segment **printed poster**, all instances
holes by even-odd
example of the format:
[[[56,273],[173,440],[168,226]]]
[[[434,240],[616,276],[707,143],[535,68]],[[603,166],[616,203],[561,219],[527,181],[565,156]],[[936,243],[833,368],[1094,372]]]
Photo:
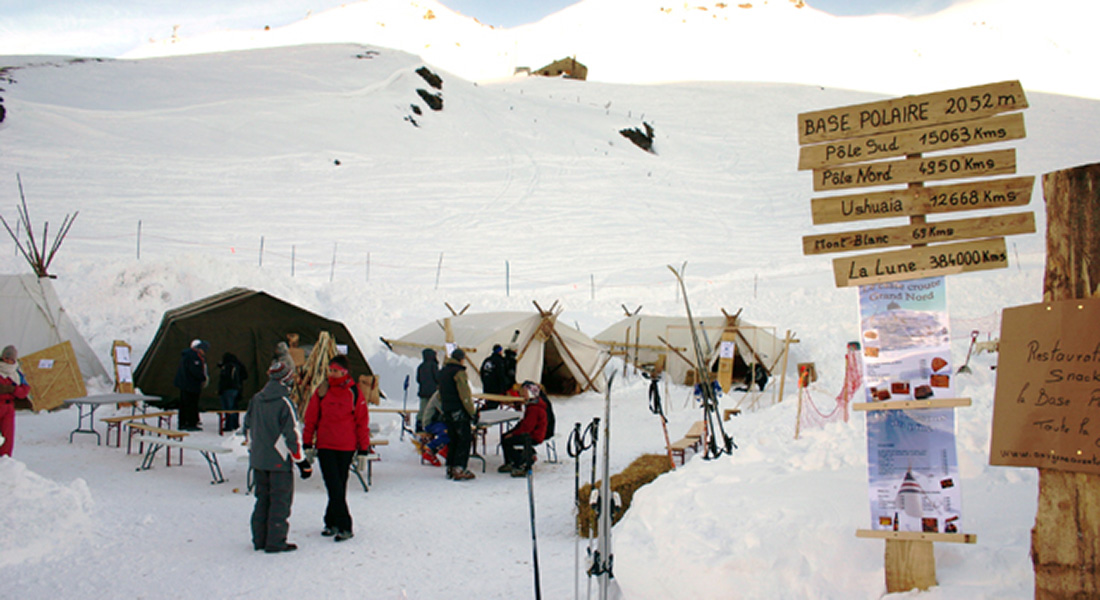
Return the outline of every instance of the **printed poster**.
[[[864,383],[868,401],[905,400],[922,400],[934,398],[954,398],[953,371],[950,350],[950,336],[944,277],[935,277],[915,280],[860,286],[861,337],[863,341]]]
[[[872,529],[940,533],[960,532],[961,500],[955,439],[954,409],[950,408],[866,411],[869,481]],[[860,311],[865,386],[867,402],[954,398],[949,326],[944,277],[860,286]]]

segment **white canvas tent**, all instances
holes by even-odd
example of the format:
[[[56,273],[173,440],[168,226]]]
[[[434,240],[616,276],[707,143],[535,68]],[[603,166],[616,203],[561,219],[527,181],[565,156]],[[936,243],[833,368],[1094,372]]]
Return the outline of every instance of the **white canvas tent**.
[[[595,340],[612,354],[623,357],[626,362],[649,371],[660,361],[664,362],[665,377],[675,384],[694,384],[695,356],[688,318],[641,315],[633,315],[612,325],[597,335]],[[706,364],[713,369],[717,360],[722,334],[734,321],[737,333],[735,342],[734,377],[743,380],[748,373],[748,364],[759,364],[764,366],[770,377],[776,369],[784,348],[784,341],[774,335],[773,329],[750,324],[736,316],[720,316],[696,317],[695,324],[706,354]],[[665,341],[675,349],[671,351]]]
[[[490,355],[495,343],[517,351],[517,382],[529,380],[541,383],[551,395],[572,395],[591,389],[602,393],[606,382],[601,369],[606,362],[606,354],[590,337],[558,321],[556,313],[541,311],[532,313],[508,312],[461,314],[430,323],[398,339],[383,339],[395,353],[419,359],[424,348],[434,348],[442,361],[447,342],[451,342],[464,350],[467,356],[467,374],[472,387],[482,388],[478,370],[483,360]]]
[[[62,306],[49,278],[40,278],[32,274],[18,275],[0,275],[0,346],[14,345],[22,357],[69,340],[76,357],[83,378],[111,377],[90,347],[80,334]]]

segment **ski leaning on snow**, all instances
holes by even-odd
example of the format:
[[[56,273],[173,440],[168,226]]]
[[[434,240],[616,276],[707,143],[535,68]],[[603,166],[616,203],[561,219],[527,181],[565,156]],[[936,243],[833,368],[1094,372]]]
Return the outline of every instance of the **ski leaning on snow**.
[[[597,548],[592,557],[592,563],[588,573],[590,577],[595,576],[598,582],[599,600],[621,600],[621,592],[613,579],[613,556],[611,548],[611,530],[614,512],[619,506],[617,495],[611,492],[610,483],[610,429],[611,389],[614,378],[614,372],[608,380],[605,392],[605,401],[603,443],[602,478],[599,492],[592,491],[597,500],[592,504],[596,508],[598,523],[598,537]]]
[[[703,458],[707,460],[717,458],[723,453],[730,454],[737,446],[726,432],[719,414],[718,400],[714,388],[714,381],[711,377],[706,358],[708,355],[705,347],[701,343],[688,299],[683,273],[686,266],[686,261],[678,272],[671,264],[667,266],[677,279],[684,303],[691,334],[695,356],[695,364],[697,376],[697,383],[700,387],[706,427],[708,434],[704,445],[705,451]],[[717,441],[720,433],[723,442],[720,448]]]
[[[580,492],[580,465],[581,457],[586,450],[593,449],[593,455],[596,455],[595,447],[598,436],[599,417],[594,417],[587,427],[582,431],[580,422],[576,422],[567,442],[567,454],[574,459],[575,465],[574,492],[575,524],[579,526],[579,519],[581,503]],[[580,600],[579,586],[580,568],[579,550],[580,546],[580,533],[578,529],[575,541],[574,556],[574,600]],[[595,487],[595,480],[594,476],[595,464],[593,466],[592,485],[590,489]],[[592,554],[591,542],[588,549],[588,557]]]

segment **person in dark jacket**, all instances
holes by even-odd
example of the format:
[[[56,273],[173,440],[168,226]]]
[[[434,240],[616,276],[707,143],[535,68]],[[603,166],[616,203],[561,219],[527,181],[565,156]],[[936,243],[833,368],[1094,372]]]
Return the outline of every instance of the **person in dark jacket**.
[[[493,394],[504,395],[510,388],[507,377],[507,366],[505,358],[502,354],[502,345],[494,344],[491,354],[482,362],[479,372],[482,383],[483,392],[487,394]],[[497,408],[500,403],[493,401],[486,401],[483,408],[487,410]]]
[[[237,402],[241,395],[243,387],[243,382],[248,378],[248,373],[244,364],[232,353],[226,351],[218,365],[220,372],[218,390],[220,403],[222,410],[237,410]],[[225,416],[225,429],[231,431],[236,430],[239,426],[238,414],[228,412]]]
[[[199,398],[202,390],[208,382],[207,365],[205,359],[205,354],[209,349],[207,342],[196,339],[191,344],[190,348],[182,352],[174,382],[175,387],[180,388],[179,429],[185,431],[197,431],[201,430],[199,414]]]
[[[19,368],[17,349],[11,345],[7,345],[0,354],[0,439],[0,456],[11,456],[13,451],[15,428],[15,400],[24,400],[28,397],[30,389],[23,374]]]
[[[289,390],[286,386],[294,374],[283,364],[275,360],[268,371],[269,381],[251,400],[244,419],[244,428],[249,440],[249,462],[253,472],[255,504],[251,519],[253,549],[273,553],[297,550],[297,545],[287,542],[293,491],[293,479],[292,464],[297,464],[303,479],[309,478],[313,470],[303,456],[303,448],[296,408],[289,398]]]
[[[328,497],[328,502],[324,518],[323,536],[332,536],[338,542],[353,538],[353,521],[345,499],[350,466],[357,453],[367,454],[371,446],[368,409],[365,396],[352,387],[356,385],[349,371],[347,356],[338,355],[329,360],[327,380],[313,393],[306,410],[303,434],[307,447],[315,446]]]
[[[523,477],[533,462],[533,448],[544,441],[548,422],[546,406],[540,399],[542,392],[538,384],[529,382],[522,387],[525,398],[524,415],[516,425],[502,435],[501,441],[505,462],[497,471],[502,472],[510,472],[513,477]]]
[[[475,475],[467,469],[471,446],[473,439],[472,422],[476,415],[476,411],[464,366],[462,362],[465,358],[465,352],[460,348],[456,348],[445,362],[440,374],[439,393],[450,442],[447,457],[447,478],[459,481],[474,479]]]
[[[415,426],[417,432],[423,431],[426,424],[424,422],[426,407],[431,397],[436,391],[438,387],[440,369],[438,363],[435,350],[431,348],[422,349],[423,360],[417,369],[417,377],[419,406]]]

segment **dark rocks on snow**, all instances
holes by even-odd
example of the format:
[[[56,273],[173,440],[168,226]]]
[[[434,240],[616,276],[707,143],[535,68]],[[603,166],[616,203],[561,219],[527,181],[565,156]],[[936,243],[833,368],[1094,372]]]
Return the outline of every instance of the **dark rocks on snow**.
[[[620,130],[619,133],[630,140],[641,149],[654,154],[657,154],[652,148],[653,144],[654,132],[653,128],[647,123],[643,121],[644,132],[637,128],[632,128]]]
[[[415,71],[418,74],[432,87],[438,90],[442,90],[442,79],[436,74],[430,70],[426,66],[422,66]]]
[[[417,115],[422,115],[422,111],[420,107],[416,104],[411,104],[410,107],[413,113]]]
[[[443,100],[441,95],[431,93],[426,90],[418,88],[416,91],[419,96],[425,101],[432,110],[439,111],[443,109]]]

